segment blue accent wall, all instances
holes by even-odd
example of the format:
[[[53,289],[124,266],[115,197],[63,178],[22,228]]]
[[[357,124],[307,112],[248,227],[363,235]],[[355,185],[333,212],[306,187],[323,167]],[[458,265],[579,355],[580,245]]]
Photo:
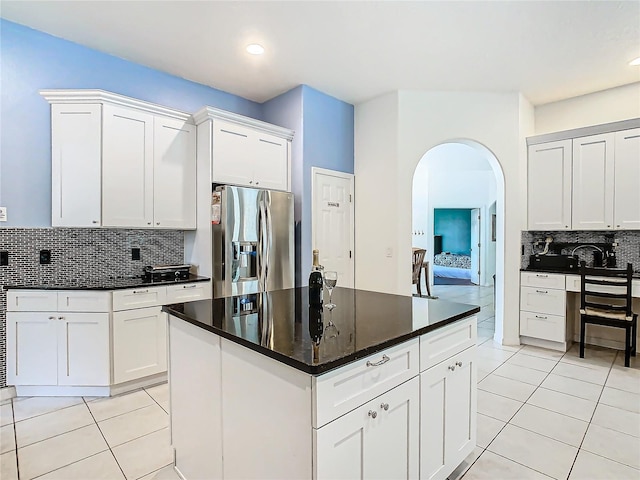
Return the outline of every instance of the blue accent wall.
[[[8,207],[8,220],[2,227],[45,227],[51,225],[51,194],[50,105],[37,91],[44,89],[101,89],[192,113],[207,105],[216,107],[258,119],[262,118],[262,105],[228,93],[124,60],[8,21],[0,18],[0,102],[0,206]]]
[[[447,252],[461,254],[470,255],[471,243],[471,209],[434,209],[434,235],[442,235],[442,248],[443,252]]]

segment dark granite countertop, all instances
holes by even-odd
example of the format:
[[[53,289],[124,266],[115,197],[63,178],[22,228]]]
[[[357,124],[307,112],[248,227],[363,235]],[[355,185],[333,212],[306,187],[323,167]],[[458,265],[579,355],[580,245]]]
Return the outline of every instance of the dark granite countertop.
[[[58,282],[24,285],[9,285],[4,288],[8,289],[25,289],[48,290],[114,290],[143,287],[160,286],[164,286],[185,283],[207,281],[211,278],[200,276],[190,275],[187,279],[154,281],[146,280],[140,276],[134,277],[104,278],[88,278]]]
[[[520,271],[522,272],[543,273],[554,274],[571,275],[575,275],[579,276],[580,274],[579,270],[564,270],[556,269],[558,270],[548,269],[532,268],[526,267],[528,268],[521,268]],[[640,279],[640,271],[634,271],[632,278],[635,279]],[[615,267],[618,268],[626,268],[626,264],[622,267]]]
[[[310,307],[308,300],[308,289],[305,287],[252,295],[191,302],[185,304],[165,306],[163,310],[183,320],[310,374],[319,374],[344,365],[481,311],[478,306],[414,297],[410,297],[343,288],[335,288],[332,301],[338,306],[332,311]]]

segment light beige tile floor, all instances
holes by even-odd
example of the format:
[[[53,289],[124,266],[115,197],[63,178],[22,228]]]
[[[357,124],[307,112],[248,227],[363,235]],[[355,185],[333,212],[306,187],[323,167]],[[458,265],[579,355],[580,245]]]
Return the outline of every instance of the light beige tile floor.
[[[617,480],[630,479],[640,480],[640,357],[632,358],[631,368],[623,367],[623,353],[601,347],[588,347],[585,358],[581,360],[576,344],[566,354],[531,346],[505,347],[493,341],[491,332],[495,327],[492,287],[435,285],[431,293],[442,299],[480,305],[482,310],[478,316],[478,415],[477,448],[449,479],[454,480],[490,479],[494,480],[521,479]]]
[[[529,346],[504,347],[493,340],[494,317],[492,288],[469,286],[433,286],[432,293],[442,299],[480,305],[478,359],[478,428],[476,449],[451,475],[450,479],[546,479],[597,480],[640,479],[640,361],[636,358],[629,369],[622,367],[622,354],[610,349],[588,348],[585,359],[580,359],[575,347],[565,354]],[[179,480],[173,469],[168,427],[168,385],[164,384],[108,399],[84,398],[19,398],[0,405],[0,479],[7,480],[41,479],[75,480]]]

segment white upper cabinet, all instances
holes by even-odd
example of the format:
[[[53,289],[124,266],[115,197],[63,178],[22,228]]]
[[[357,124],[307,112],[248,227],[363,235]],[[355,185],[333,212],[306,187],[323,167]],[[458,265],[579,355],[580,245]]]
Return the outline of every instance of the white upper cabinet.
[[[563,132],[549,135],[555,137],[574,134],[574,138],[545,142],[540,138],[534,139],[542,142],[528,146],[528,230],[640,230],[640,131],[638,119],[600,126],[588,127],[570,132]]]
[[[572,205],[572,228],[576,230],[601,230],[613,228],[614,169],[614,132],[573,139],[573,182]]]
[[[185,121],[161,117],[156,117],[154,127],[154,159],[153,163],[154,221],[156,227],[179,228],[187,229],[196,227],[196,165],[195,158],[196,139],[195,126]]]
[[[615,132],[615,165],[614,210],[614,224],[616,229],[640,229],[640,128]]]
[[[98,90],[53,90],[40,92],[52,105],[52,226],[193,229],[195,225],[196,204],[195,200],[196,178],[195,128],[190,115],[153,104]]]
[[[571,140],[560,141],[528,146],[528,229],[533,230],[567,230],[571,228]]]
[[[198,155],[205,157],[211,167],[211,183],[228,184],[285,191],[291,191],[291,141],[293,137],[293,131],[253,119],[210,107],[205,107],[194,115],[198,127],[208,122],[211,135],[211,141],[204,135],[198,140]]]
[[[119,106],[105,105],[103,109],[103,184],[103,226],[114,227],[148,227],[152,225],[153,217],[153,134],[154,118],[151,114]]]
[[[65,227],[69,226],[88,227],[100,226],[101,214],[101,105],[81,105],[53,104],[52,110],[52,226]]]

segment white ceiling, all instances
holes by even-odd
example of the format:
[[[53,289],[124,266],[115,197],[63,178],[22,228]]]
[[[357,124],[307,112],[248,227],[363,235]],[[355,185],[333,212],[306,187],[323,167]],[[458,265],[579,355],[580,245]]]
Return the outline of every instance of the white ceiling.
[[[251,99],[260,103],[303,83],[355,105],[389,91],[402,89],[504,92],[520,91],[536,105],[640,81],[640,67],[630,67],[627,62],[640,56],[640,1],[386,1],[380,2],[316,1],[0,1],[1,17],[138,63]],[[248,55],[243,48],[250,42],[262,43],[267,51],[261,58]]]

